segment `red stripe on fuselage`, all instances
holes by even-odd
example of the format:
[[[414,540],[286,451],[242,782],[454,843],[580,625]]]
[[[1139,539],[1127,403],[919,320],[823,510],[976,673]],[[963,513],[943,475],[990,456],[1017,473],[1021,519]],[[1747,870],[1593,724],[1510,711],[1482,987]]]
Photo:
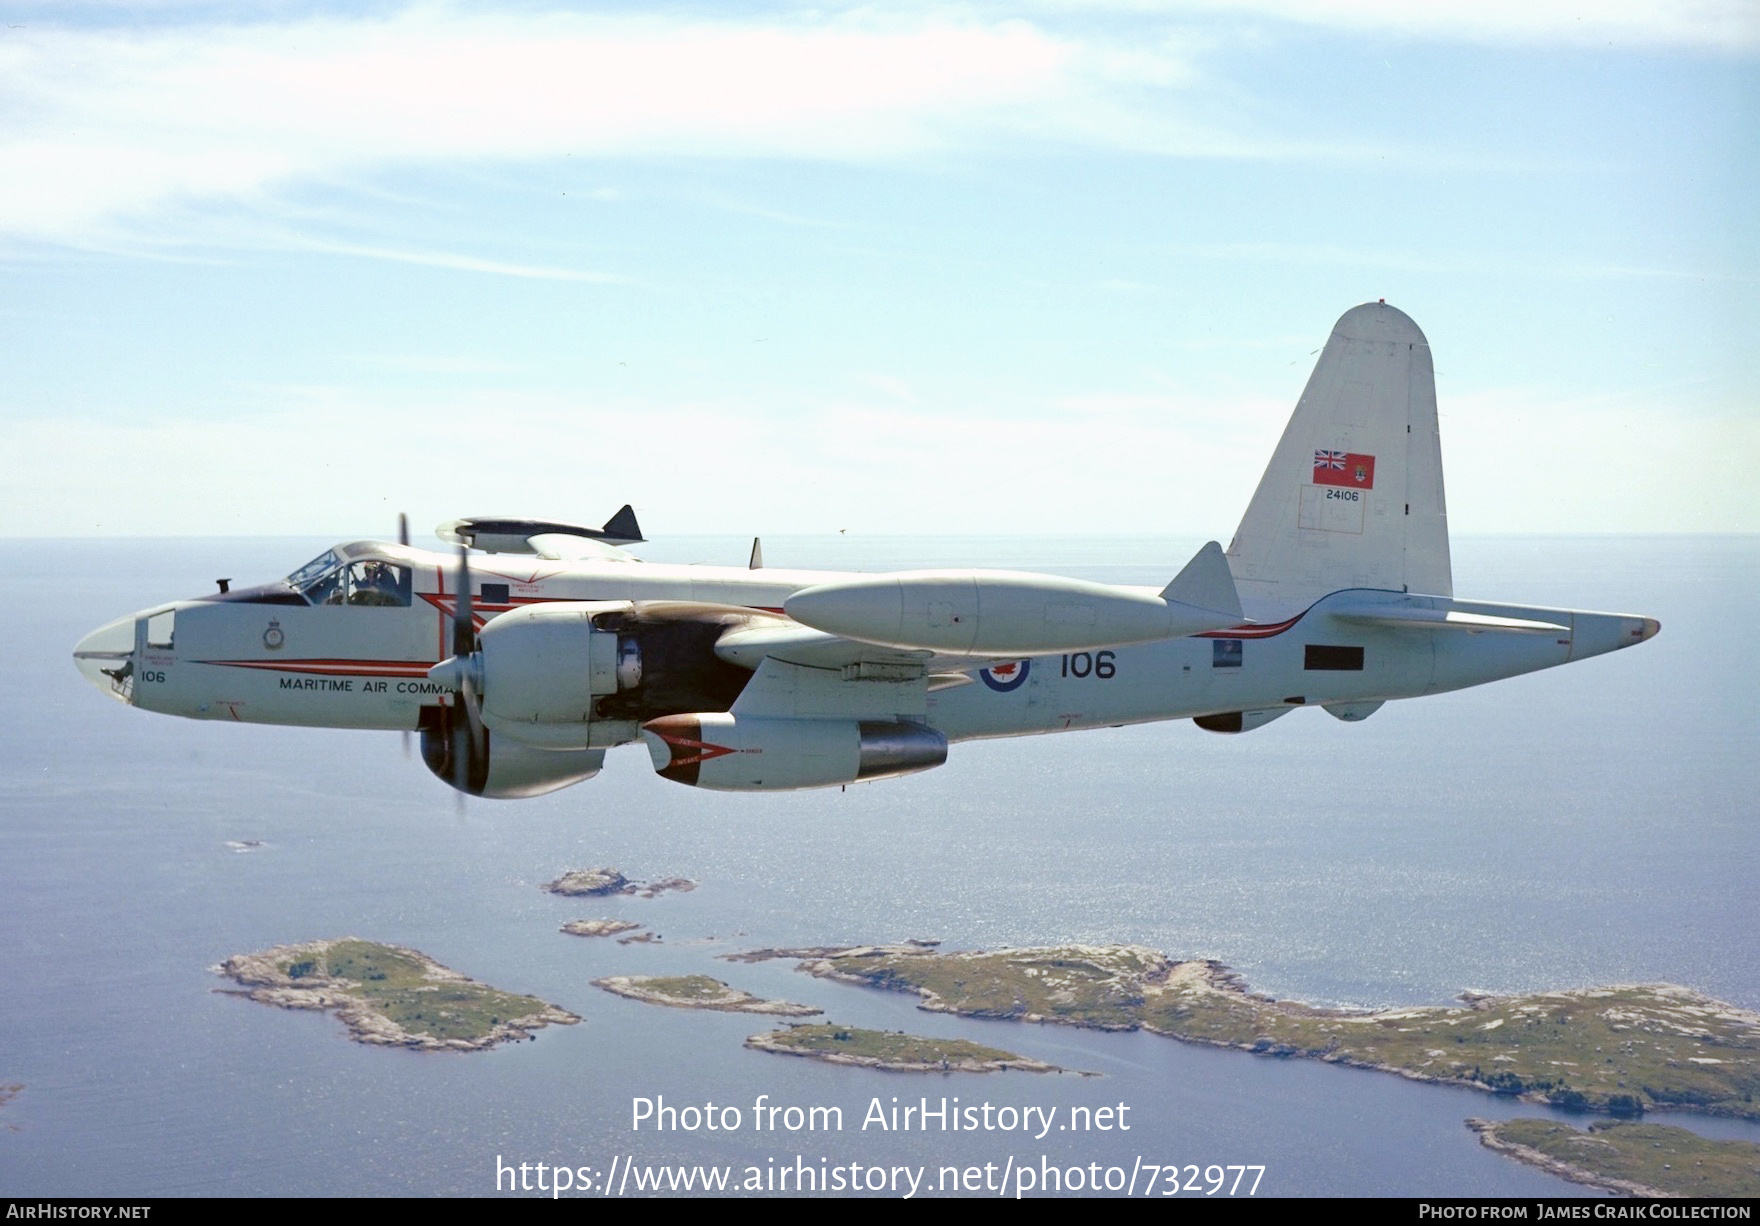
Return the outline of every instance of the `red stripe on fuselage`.
[[[1299,622],[1305,615],[1305,611],[1282,622],[1262,625],[1244,625],[1222,630],[1203,632],[1192,637],[1237,639],[1273,637],[1286,631]]]
[[[298,660],[203,660],[190,662],[218,666],[331,676],[424,678],[434,662],[424,661],[399,661],[344,659],[302,659]]]

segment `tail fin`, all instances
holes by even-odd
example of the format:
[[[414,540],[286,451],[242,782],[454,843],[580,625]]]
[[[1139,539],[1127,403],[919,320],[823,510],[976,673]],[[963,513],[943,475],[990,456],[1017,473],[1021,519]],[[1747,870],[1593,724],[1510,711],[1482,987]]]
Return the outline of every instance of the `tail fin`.
[[[1294,611],[1340,588],[1361,587],[1453,596],[1432,361],[1428,341],[1412,320],[1399,310],[1380,303],[1354,307],[1338,320],[1226,554],[1244,600]]]

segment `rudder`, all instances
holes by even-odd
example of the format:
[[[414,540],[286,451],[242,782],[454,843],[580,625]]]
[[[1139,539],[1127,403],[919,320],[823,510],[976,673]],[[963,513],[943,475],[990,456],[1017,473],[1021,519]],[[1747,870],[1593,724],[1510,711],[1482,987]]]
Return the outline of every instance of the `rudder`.
[[[1408,316],[1380,302],[1348,310],[1337,322],[1226,554],[1248,613],[1293,612],[1336,590],[1358,587],[1452,596],[1452,581],[1431,352],[1425,336]]]

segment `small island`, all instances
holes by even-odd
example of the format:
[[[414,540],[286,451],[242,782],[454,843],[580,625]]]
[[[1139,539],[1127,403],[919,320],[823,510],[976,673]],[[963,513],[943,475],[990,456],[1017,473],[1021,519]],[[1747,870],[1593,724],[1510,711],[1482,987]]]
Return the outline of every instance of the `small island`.
[[[567,897],[607,896],[633,890],[627,878],[618,870],[606,867],[570,870],[542,886],[545,891]]]
[[[650,882],[633,882],[617,869],[608,867],[568,870],[555,879],[542,885],[543,890],[565,897],[602,897],[614,895],[632,895],[652,899],[665,892],[687,892],[695,889],[697,883],[687,878],[672,877]]]
[[[993,951],[939,952],[908,945],[756,951],[741,958],[799,957],[801,969],[814,975],[921,996],[921,1008],[967,1016],[1077,1025],[1108,1030],[1145,1029],[1185,1041],[1233,1047],[1271,1056],[1312,1058],[1541,1101],[1560,1108],[1634,1117],[1653,1109],[1685,1109],[1760,1120],[1760,1015],[1670,984],[1633,985],[1503,997],[1468,995],[1461,1005],[1354,1011],[1279,1001],[1249,992],[1237,974],[1213,960],[1175,961],[1154,950],[1123,946],[1068,946]]]
[[[645,899],[652,899],[663,893],[672,892],[683,893],[693,891],[697,886],[697,882],[688,878],[672,877],[650,882],[632,884],[632,892]]]
[[[1520,1118],[1501,1122],[1473,1119],[1465,1121],[1487,1147],[1571,1181],[1621,1194],[1643,1197],[1750,1197],[1760,1194],[1760,1143],[1710,1140],[1686,1129],[1631,1121],[1604,1121],[1591,1124],[1586,1133],[1554,1120]]]
[[[1043,1073],[1065,1071],[1055,1066],[961,1039],[943,1039],[825,1024],[797,1025],[747,1038],[748,1047],[777,1054],[808,1057],[832,1063],[908,1072],[990,1072],[1011,1070]]]
[[[611,919],[571,920],[561,925],[561,931],[567,934],[586,937],[612,936],[639,929],[641,925],[631,921]]]
[[[283,946],[228,958],[215,971],[238,982],[252,1001],[293,1009],[334,1010],[356,1042],[428,1050],[483,1050],[503,1042],[535,1037],[532,1032],[551,1024],[577,1024],[579,1017],[537,998],[512,994],[481,984],[415,951],[350,937]]]
[[[782,1001],[767,1000],[752,995],[705,975],[669,976],[616,976],[594,980],[594,985],[614,994],[648,1003],[677,1007],[788,1016],[813,1016],[824,1012],[819,1008]]]

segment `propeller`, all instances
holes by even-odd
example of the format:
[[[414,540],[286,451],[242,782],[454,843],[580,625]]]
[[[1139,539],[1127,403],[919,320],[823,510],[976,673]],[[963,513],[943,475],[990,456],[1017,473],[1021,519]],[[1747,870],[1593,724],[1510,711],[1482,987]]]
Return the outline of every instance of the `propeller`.
[[[399,544],[405,547],[410,546],[410,541],[408,517],[406,513],[400,512],[397,518],[397,539]],[[407,729],[401,733],[403,756],[406,761],[411,758],[411,733]]]
[[[452,656],[436,664],[428,673],[429,678],[448,683],[454,694],[452,719],[448,720],[450,781],[461,794],[480,789],[481,780],[472,778],[486,769],[487,734],[480,720],[481,655],[474,622],[467,548],[460,545],[455,606],[453,614]]]

